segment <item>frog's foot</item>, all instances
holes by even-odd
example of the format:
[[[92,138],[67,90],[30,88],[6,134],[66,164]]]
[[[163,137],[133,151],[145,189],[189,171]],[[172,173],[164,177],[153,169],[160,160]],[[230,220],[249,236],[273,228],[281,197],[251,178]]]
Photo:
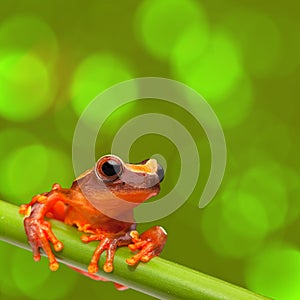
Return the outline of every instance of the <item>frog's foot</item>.
[[[138,231],[131,231],[130,236],[131,234],[133,244],[127,245],[131,251],[140,251],[136,255],[126,260],[127,264],[131,265],[131,266],[135,265],[140,261],[147,262],[154,257],[160,254],[162,250],[167,239],[167,234],[163,228],[159,226],[155,226],[146,231],[139,236]]]
[[[93,274],[99,271],[98,264],[101,254],[105,251],[107,252],[106,259],[103,268],[105,272],[113,272],[113,261],[117,247],[120,246],[129,244],[131,240],[131,236],[128,234],[122,236],[116,237],[108,237],[103,234],[93,234],[89,236],[84,235],[80,238],[83,242],[87,242],[99,240],[100,242],[93,254],[91,261],[88,267],[88,272]]]
[[[50,223],[44,220],[27,217],[24,221],[25,230],[30,244],[33,252],[33,256],[35,261],[39,261],[41,256],[40,253],[41,248],[47,255],[49,259],[49,267],[52,271],[56,271],[58,269],[59,265],[53,253],[49,243],[50,242],[53,244],[55,251],[59,251],[63,249],[63,244],[56,238],[51,229]]]
[[[33,257],[35,261],[39,261],[41,256],[40,253],[40,248],[45,252],[49,259],[49,266],[52,271],[57,270],[59,265],[54,255],[50,246],[50,243],[52,243],[55,251],[59,251],[63,249],[63,245],[56,237],[52,232],[51,225],[48,221],[44,220],[45,215],[58,200],[63,199],[64,195],[59,193],[59,189],[61,189],[60,185],[54,184],[51,191],[46,193],[36,195],[32,199],[30,203],[22,205],[19,210],[20,214],[25,214],[24,222],[24,226],[28,241],[31,246],[33,253]]]

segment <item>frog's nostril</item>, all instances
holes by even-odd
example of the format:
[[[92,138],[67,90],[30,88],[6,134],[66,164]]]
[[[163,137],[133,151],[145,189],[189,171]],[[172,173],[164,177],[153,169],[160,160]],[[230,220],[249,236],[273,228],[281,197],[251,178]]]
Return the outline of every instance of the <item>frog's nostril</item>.
[[[159,179],[161,183],[164,178],[164,171],[162,167],[158,164],[157,167],[157,171],[156,172],[159,178]]]

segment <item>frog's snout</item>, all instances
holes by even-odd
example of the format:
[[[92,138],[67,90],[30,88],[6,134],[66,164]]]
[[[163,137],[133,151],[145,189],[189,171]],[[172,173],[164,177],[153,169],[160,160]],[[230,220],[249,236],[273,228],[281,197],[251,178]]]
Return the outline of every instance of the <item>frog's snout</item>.
[[[163,182],[162,181],[164,178],[164,169],[157,163],[156,159],[148,159],[141,163],[145,163],[146,161],[146,165],[150,168],[151,171],[156,173],[157,174],[159,178],[159,182]]]
[[[164,170],[158,163],[157,166],[157,170],[156,172],[159,178],[159,181],[162,182],[164,178]]]

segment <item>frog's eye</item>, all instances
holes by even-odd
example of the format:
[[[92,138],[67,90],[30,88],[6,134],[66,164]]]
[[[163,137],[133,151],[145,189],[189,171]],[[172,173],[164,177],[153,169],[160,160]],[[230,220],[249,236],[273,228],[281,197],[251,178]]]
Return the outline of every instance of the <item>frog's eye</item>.
[[[110,157],[112,158],[105,157],[107,158],[102,159],[98,162],[97,169],[97,170],[99,174],[102,178],[104,180],[112,181],[118,178],[121,174],[123,170],[123,165],[121,161],[116,159],[115,157]]]
[[[116,162],[117,161],[111,160],[109,160],[107,161],[101,165],[101,170],[103,174],[109,177],[112,176],[119,174],[121,170],[121,165]]]

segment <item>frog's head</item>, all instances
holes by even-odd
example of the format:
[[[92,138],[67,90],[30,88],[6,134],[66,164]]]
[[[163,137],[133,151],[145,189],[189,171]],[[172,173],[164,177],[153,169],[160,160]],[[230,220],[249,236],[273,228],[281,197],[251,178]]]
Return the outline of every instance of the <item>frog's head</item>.
[[[159,193],[160,189],[160,183],[164,177],[164,169],[159,165],[155,159],[149,159],[137,164],[124,163],[119,157],[112,155],[107,155],[100,158],[95,165],[94,171],[98,179],[103,182],[108,189],[119,198],[120,198],[133,203],[140,203]]]

